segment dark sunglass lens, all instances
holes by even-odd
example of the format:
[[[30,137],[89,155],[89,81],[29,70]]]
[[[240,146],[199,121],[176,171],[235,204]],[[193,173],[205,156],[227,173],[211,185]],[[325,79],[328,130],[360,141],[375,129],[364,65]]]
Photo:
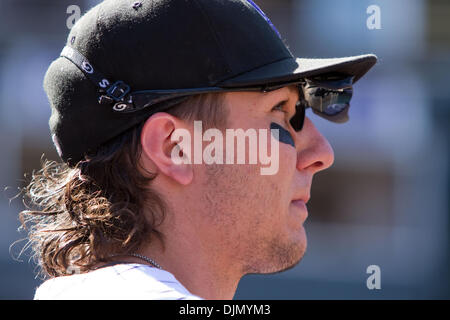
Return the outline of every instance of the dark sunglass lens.
[[[296,112],[294,116],[290,119],[290,122],[295,131],[301,131],[303,127],[305,118],[305,110],[306,106],[304,101],[298,101],[296,105]]]

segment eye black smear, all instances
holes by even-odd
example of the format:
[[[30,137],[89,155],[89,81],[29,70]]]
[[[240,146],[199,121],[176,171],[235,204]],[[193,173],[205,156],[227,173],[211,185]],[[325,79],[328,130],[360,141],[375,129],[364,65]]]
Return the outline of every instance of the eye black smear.
[[[289,132],[281,126],[276,123],[273,122],[270,124],[271,134],[273,129],[278,129],[279,134],[278,139],[281,142],[292,146],[295,148],[294,140]]]

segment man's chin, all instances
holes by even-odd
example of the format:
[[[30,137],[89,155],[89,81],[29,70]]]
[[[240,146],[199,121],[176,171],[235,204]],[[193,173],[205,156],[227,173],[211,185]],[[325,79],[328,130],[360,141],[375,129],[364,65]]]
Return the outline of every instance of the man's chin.
[[[261,265],[253,270],[249,270],[248,274],[274,274],[286,271],[295,267],[302,259],[306,251],[307,245],[306,236],[303,229],[302,241],[295,241],[288,244],[280,245],[280,242],[273,242],[270,247],[270,254],[266,255],[271,258],[269,258]]]
[[[273,274],[280,273],[291,269],[298,265],[302,259],[306,251],[306,245],[299,249],[299,250],[294,256],[293,254],[291,261],[288,262],[283,264],[283,265],[278,266],[277,270],[275,270],[272,272],[269,273]]]
[[[295,260],[291,261],[291,263],[282,265],[274,265],[268,266],[265,270],[255,271],[247,273],[248,274],[276,274],[284,272],[288,270],[292,269],[299,264],[303,257],[303,254],[300,256]]]

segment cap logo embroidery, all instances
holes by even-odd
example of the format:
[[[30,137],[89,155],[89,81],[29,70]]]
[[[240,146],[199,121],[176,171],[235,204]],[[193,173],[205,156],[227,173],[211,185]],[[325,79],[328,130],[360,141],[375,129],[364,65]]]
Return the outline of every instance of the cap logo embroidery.
[[[82,67],[84,71],[90,74],[92,74],[94,70],[93,68],[88,62],[84,61],[82,63]]]
[[[128,107],[128,105],[124,103],[119,103],[121,104],[117,104],[113,106],[113,110],[118,111],[118,112],[126,110]]]
[[[102,81],[98,83],[100,87],[104,88],[108,87],[110,83],[109,82],[107,79],[102,79]]]

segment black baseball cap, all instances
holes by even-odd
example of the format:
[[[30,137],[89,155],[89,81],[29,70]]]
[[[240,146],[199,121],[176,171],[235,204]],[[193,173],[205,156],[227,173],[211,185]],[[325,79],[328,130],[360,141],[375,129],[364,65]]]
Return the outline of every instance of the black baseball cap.
[[[373,54],[327,59],[306,59],[294,57],[271,21],[252,0],[106,0],[94,7],[81,17],[71,30],[61,54],[50,66],[44,78],[44,86],[52,111],[49,124],[54,144],[62,160],[72,165],[83,159],[85,154],[95,151],[99,146],[146,119],[151,114],[181,102],[189,95],[210,92],[249,90],[256,87],[294,83],[302,79],[328,73],[342,74],[353,77],[353,82],[357,81],[376,63],[377,57]]]

